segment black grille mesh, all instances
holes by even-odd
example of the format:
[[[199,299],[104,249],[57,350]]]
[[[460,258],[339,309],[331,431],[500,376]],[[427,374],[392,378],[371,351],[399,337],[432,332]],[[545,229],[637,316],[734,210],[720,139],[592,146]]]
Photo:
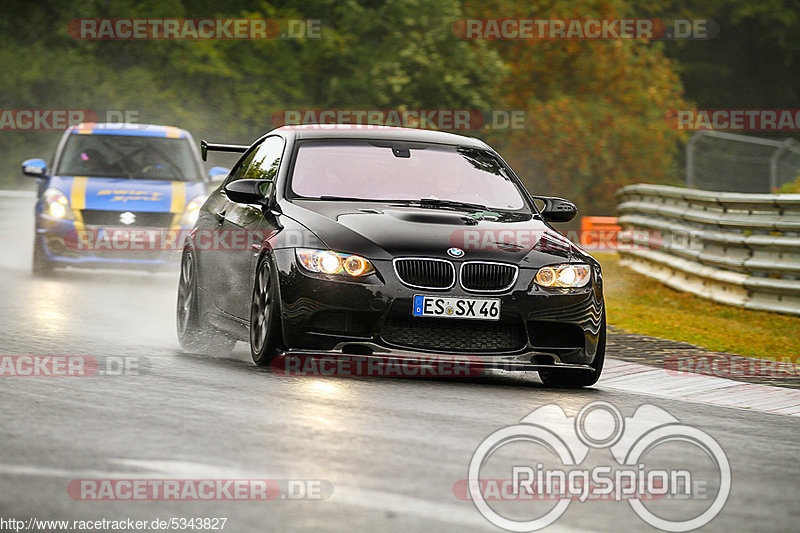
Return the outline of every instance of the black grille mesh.
[[[91,210],[83,210],[82,213],[83,220],[86,225],[92,225],[108,227],[136,227],[167,228],[171,225],[174,215],[173,213],[157,212],[132,212],[135,216],[135,221],[129,225],[123,224],[120,220],[120,215],[126,211]]]
[[[461,273],[461,284],[466,290],[477,291],[500,291],[509,288],[513,282],[516,275],[516,267],[511,265],[492,263],[466,263],[462,266]]]
[[[406,284],[414,287],[438,289],[446,289],[453,285],[455,276],[455,270],[453,266],[449,261],[445,261],[426,259],[400,259],[395,262],[396,271],[401,281]]]
[[[502,352],[518,350],[526,345],[524,329],[521,324],[514,324],[495,322],[453,319],[415,317],[417,318],[390,318],[385,323],[382,332],[382,339],[388,343],[403,347],[439,351],[466,352]]]

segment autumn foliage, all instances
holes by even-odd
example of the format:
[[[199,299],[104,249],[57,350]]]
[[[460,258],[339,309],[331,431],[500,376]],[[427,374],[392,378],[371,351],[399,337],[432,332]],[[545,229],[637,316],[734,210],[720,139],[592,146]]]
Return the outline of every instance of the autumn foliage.
[[[682,86],[674,65],[664,56],[662,43],[624,39],[620,40],[527,40],[491,41],[490,46],[497,50],[510,71],[497,90],[508,109],[525,109],[526,129],[492,136],[491,140],[508,155],[510,161],[532,191],[543,194],[560,194],[575,200],[584,214],[613,213],[615,191],[622,185],[635,182],[672,182],[680,178],[679,157],[684,134],[669,127],[665,120],[666,110],[688,108],[682,97]],[[601,19],[637,17],[626,3],[614,0],[577,2],[552,1],[538,7],[510,2],[472,3],[464,10],[477,17],[499,17],[578,19],[596,18]]]

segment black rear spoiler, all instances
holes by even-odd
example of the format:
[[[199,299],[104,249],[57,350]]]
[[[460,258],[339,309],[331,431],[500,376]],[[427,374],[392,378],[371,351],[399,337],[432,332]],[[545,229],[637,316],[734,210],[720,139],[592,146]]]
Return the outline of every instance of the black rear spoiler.
[[[200,143],[201,155],[203,161],[207,161],[207,152],[212,151],[229,152],[242,153],[246,152],[249,147],[250,146],[244,145],[216,144],[209,143],[202,139]]]

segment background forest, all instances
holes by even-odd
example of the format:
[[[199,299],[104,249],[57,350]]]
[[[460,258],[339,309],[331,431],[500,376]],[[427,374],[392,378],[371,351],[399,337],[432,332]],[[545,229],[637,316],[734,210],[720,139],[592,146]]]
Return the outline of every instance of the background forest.
[[[612,213],[615,189],[626,183],[641,182],[680,184],[683,178],[683,147],[690,134],[672,129],[664,119],[669,109],[704,108],[800,108],[800,12],[793,0],[715,0],[627,2],[622,0],[402,0],[388,3],[371,0],[308,0],[301,2],[181,0],[42,1],[4,0],[0,31],[0,109],[47,109],[136,110],[139,121],[177,125],[193,131],[194,137],[247,144],[272,127],[272,114],[283,109],[442,109],[525,110],[524,129],[472,131],[501,152],[533,191],[561,195],[576,201],[584,214]],[[592,41],[526,41],[460,40],[453,31],[454,21],[472,17],[577,18],[712,18],[720,27],[719,35],[709,40],[662,41],[626,40]],[[72,39],[66,28],[71,19],[96,17],[321,19],[324,25],[319,39],[172,41],[113,41]],[[0,188],[18,187],[28,182],[18,172],[22,158],[51,155],[59,132],[0,132]]]

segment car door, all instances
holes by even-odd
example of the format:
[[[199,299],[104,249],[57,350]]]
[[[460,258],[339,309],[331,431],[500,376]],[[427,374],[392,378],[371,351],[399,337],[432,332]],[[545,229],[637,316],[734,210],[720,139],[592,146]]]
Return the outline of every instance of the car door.
[[[261,239],[257,237],[263,233],[269,233],[275,220],[271,217],[265,218],[261,206],[238,204],[229,200],[226,195],[225,211],[222,215],[223,221],[221,225],[226,236],[225,243],[229,242],[232,249],[222,258],[223,271],[228,283],[227,289],[221,295],[221,308],[227,313],[244,320],[248,319],[249,315],[252,286],[251,281],[254,258],[260,254],[260,247],[256,245]],[[277,172],[282,160],[285,143],[284,138],[277,136],[266,137],[254,153],[252,158],[244,172],[238,172],[231,176],[230,182],[239,179],[255,179],[272,180],[277,176]]]
[[[255,156],[258,145],[248,150],[237,163],[221,187],[212,192],[209,198],[201,210],[194,239],[196,253],[198,258],[198,283],[203,292],[207,294],[216,314],[225,313],[231,287],[231,280],[225,274],[231,261],[231,250],[227,250],[220,244],[229,226],[226,219],[227,215],[236,205],[229,200],[224,190],[224,185],[233,180],[243,178],[252,161]]]

